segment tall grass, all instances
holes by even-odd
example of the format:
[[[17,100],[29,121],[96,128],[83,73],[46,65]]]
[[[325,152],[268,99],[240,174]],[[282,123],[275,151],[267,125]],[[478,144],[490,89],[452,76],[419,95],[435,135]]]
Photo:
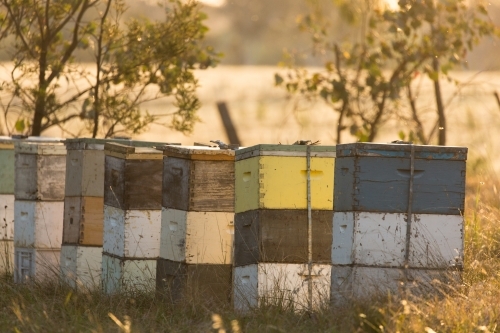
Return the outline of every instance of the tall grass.
[[[0,276],[0,332],[366,332],[495,332],[500,319],[500,201],[498,193],[500,183],[494,172],[490,171],[483,162],[475,160],[469,163],[466,203],[465,255],[463,283],[454,289],[422,296],[409,296],[403,299],[390,295],[359,304],[353,303],[341,308],[323,308],[312,314],[296,312],[289,308],[265,304],[251,312],[243,315],[235,312],[228,306],[213,306],[201,300],[192,300],[179,304],[174,304],[155,292],[132,292],[109,296],[99,292],[77,292],[59,281],[41,284],[15,285],[11,275]]]

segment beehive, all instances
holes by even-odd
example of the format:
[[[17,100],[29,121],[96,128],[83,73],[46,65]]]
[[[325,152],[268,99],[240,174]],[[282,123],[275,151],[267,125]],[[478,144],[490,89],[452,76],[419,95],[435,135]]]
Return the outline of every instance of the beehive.
[[[459,147],[424,146],[406,144],[390,144],[359,143],[337,145],[337,159],[335,169],[334,204],[332,256],[332,302],[344,301],[350,297],[359,299],[378,294],[396,293],[402,290],[428,288],[433,278],[439,278],[443,283],[456,282],[463,265],[464,237],[464,224],[463,215],[465,192],[465,168],[467,148]]]
[[[82,288],[85,290],[94,290],[100,288],[100,284],[102,256],[102,247],[90,246],[83,246],[67,244],[63,244],[61,248],[60,259],[60,264],[61,274],[65,281],[73,288]]]
[[[307,209],[307,173],[306,146],[294,145],[259,145],[238,150],[236,154],[235,173],[235,213],[258,209]],[[333,180],[335,147],[327,146],[310,146],[311,152],[311,191],[314,195],[311,200],[312,210],[333,210]]]
[[[330,296],[331,272],[331,265],[323,265],[317,264],[313,265],[311,274],[307,264],[293,264],[261,263],[246,266],[234,267],[233,289],[234,295],[234,306],[237,311],[246,311],[252,308],[268,304],[277,305],[296,310],[303,310],[308,309],[308,287],[309,279],[312,279],[313,303],[315,309],[328,304]]]
[[[152,148],[134,147],[108,142],[105,146],[104,207],[103,252],[102,273],[104,292],[111,293],[145,283],[149,283],[149,287],[154,288],[156,271],[156,261],[159,256],[161,221],[161,197],[163,164],[161,152]],[[140,269],[147,266],[152,272],[147,272]]]
[[[168,293],[174,299],[203,297],[206,301],[221,302],[229,302],[231,287],[231,274],[233,257],[234,219],[234,150],[194,146],[178,147],[166,146],[162,148],[164,156],[161,244],[160,256],[157,267],[157,290]]]
[[[15,174],[14,233],[15,263],[14,276],[16,282],[21,283],[26,281],[53,278],[57,275],[62,238],[66,156],[66,149],[59,139],[47,140],[38,139],[24,142],[20,141],[15,143]]]

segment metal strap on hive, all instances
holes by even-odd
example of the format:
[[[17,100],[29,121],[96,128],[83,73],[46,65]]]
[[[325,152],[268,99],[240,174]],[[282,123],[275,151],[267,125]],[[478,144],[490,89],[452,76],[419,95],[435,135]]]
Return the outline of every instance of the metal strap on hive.
[[[404,260],[405,277],[406,283],[408,280],[408,274],[410,251],[411,230],[412,220],[412,212],[413,190],[414,171],[415,153],[415,146],[411,143],[410,166],[410,173],[409,186],[408,199],[407,222],[406,238],[405,249],[405,262]]]
[[[311,199],[311,177],[310,173],[311,169],[311,146],[307,145],[306,153],[307,167],[307,206],[308,228],[308,308],[311,313],[313,309],[313,298],[312,287],[313,289],[312,280],[312,222]]]

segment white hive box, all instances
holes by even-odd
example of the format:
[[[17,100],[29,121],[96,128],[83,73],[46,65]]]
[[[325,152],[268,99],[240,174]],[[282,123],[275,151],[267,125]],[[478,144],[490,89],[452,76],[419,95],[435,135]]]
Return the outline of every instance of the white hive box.
[[[103,254],[102,257],[102,273],[101,277],[104,290],[105,293],[109,294],[128,291],[151,291],[155,289],[156,279],[156,260],[149,260],[141,259],[137,260],[129,259],[123,259]]]
[[[15,166],[16,170],[15,175],[15,194],[16,200],[31,200],[54,201],[64,201],[66,161],[66,149],[63,143],[57,142],[50,143],[44,142],[16,142],[15,147]]]
[[[188,212],[180,210],[163,208],[162,213],[161,239],[160,252],[160,258],[166,259],[178,262],[184,262],[188,264],[232,264],[232,252],[234,233],[234,213],[220,212]]]
[[[372,301],[376,297],[380,297],[387,298],[388,294],[397,295],[411,291],[414,295],[438,290],[442,291],[446,290],[446,286],[455,284],[460,282],[460,272],[451,270],[410,269],[406,270],[402,268],[370,267],[352,266],[333,266],[331,276],[332,285],[331,288],[331,302],[335,305],[340,305],[347,304],[354,299],[358,301]]]
[[[60,201],[52,201],[48,202],[38,201],[27,201],[15,200],[15,211],[14,242],[16,247],[27,248],[52,249],[60,249],[62,239],[64,202]]]
[[[103,252],[123,258],[158,258],[160,254],[161,210],[125,210],[105,205],[104,208],[104,229]]]
[[[0,194],[0,240],[8,240],[13,241],[14,229],[14,194]]]
[[[296,310],[308,309],[308,289],[309,277],[308,266],[304,264],[276,264],[256,264],[245,266],[235,267],[233,271],[233,294],[234,308],[239,311],[245,311],[258,306],[266,304],[281,304],[284,306],[290,306]],[[328,303],[330,298],[331,272],[331,265],[321,265],[315,264],[312,269],[313,297],[313,307],[318,308]]]
[[[407,220],[407,214],[393,213],[334,212],[333,224],[332,264],[337,265],[361,265],[383,267],[403,267],[405,259]],[[409,267],[416,268],[445,268],[462,266],[463,258],[463,239],[464,221],[462,216],[458,215],[415,214],[412,218],[410,244]]]
[[[12,240],[0,240],[0,275],[4,273],[8,274],[13,273],[14,263],[14,244]]]
[[[57,281],[59,274],[59,268],[60,250],[32,249],[34,248],[21,248],[15,247],[15,260],[14,281],[17,283],[24,283],[32,281]]]
[[[100,283],[102,256],[102,247],[95,247],[72,245],[62,245],[60,263],[62,277],[72,288],[81,288],[85,290],[94,290],[99,289]]]

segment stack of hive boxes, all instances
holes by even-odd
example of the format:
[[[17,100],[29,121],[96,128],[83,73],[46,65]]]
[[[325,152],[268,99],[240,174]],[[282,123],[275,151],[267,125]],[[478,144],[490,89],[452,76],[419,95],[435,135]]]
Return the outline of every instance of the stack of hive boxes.
[[[15,163],[14,140],[9,137],[0,137],[0,274],[9,273],[13,273],[14,259],[14,245],[13,240],[14,228],[14,180],[15,176],[14,167]]]
[[[307,147],[298,145],[259,145],[236,151],[235,176],[235,232],[233,285],[235,309],[244,310],[267,302],[274,303],[282,301],[291,302],[294,308],[299,309],[307,306],[309,302],[309,281],[312,281],[314,307],[329,299],[330,289],[333,202],[333,179],[335,147],[325,146],[310,146],[310,177],[312,220],[312,271],[307,265],[309,257],[308,242]]]
[[[104,205],[104,217],[102,271],[103,288],[106,293],[112,293],[129,289],[136,290],[144,290],[155,289],[156,264],[160,253],[161,210],[161,198],[163,163],[163,153],[153,148],[135,147],[113,143],[106,143],[105,148]]]
[[[232,253],[234,229],[234,151],[205,147],[179,147],[167,146],[162,149],[164,153],[163,198],[160,259],[158,260],[157,275],[157,289],[168,293],[174,300],[187,299],[201,299],[229,303],[231,293]]]
[[[20,141],[15,143],[15,195],[14,216],[15,222],[14,231],[15,264],[14,277],[16,282],[20,283],[30,280],[40,280],[57,277],[59,269],[59,261],[62,237],[65,177],[66,163],[66,150],[63,143],[55,141],[50,142],[34,141],[26,142]]]
[[[61,253],[61,270],[63,279],[73,287],[82,286],[87,289],[94,288],[100,286],[103,238],[104,177],[105,161],[104,147],[105,143],[112,142],[120,143],[132,146],[146,146],[161,145],[161,143],[146,142],[114,139],[98,139],[82,138],[80,139],[69,139],[65,141],[67,152],[66,182],[64,214],[63,243]]]
[[[341,303],[351,298],[359,299],[377,294],[397,293],[401,288],[424,287],[435,278],[454,279],[459,273],[448,275],[446,269],[453,268],[460,270],[463,257],[463,248],[465,181],[465,162],[468,148],[456,147],[422,146],[406,144],[379,144],[358,143],[338,145],[335,172],[335,210],[333,224],[332,267],[332,300],[336,303]]]

